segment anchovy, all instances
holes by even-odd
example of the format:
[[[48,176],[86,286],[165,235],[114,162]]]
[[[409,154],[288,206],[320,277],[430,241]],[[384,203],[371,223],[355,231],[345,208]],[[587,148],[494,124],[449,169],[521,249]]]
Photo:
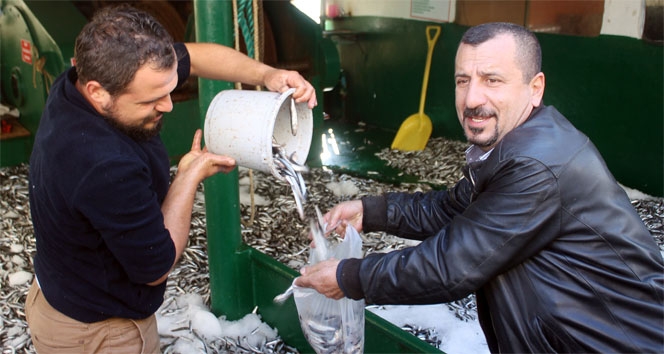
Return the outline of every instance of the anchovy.
[[[287,290],[280,294],[276,296],[273,300],[274,303],[280,304],[284,303],[287,299],[291,297],[294,291],[294,285],[291,285]]]
[[[290,103],[291,127],[292,135],[295,136],[297,135],[298,122],[296,104],[295,105],[295,100],[291,96]]]

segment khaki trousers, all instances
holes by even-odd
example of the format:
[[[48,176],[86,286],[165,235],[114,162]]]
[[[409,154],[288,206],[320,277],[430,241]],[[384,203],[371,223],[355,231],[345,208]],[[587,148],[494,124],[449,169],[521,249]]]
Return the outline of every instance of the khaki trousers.
[[[154,315],[142,320],[115,318],[93,323],[86,323],[75,320],[61,313],[52,307],[46,300],[37,284],[33,282],[26,299],[25,312],[35,350],[41,354],[108,353],[146,354],[159,353],[159,337],[157,329],[156,319]]]

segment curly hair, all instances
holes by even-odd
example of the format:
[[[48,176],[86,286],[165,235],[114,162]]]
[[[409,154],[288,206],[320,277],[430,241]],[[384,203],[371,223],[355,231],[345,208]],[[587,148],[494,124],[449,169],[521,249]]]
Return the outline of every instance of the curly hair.
[[[460,43],[476,46],[496,37],[502,34],[507,34],[513,37],[516,43],[516,60],[521,69],[524,81],[528,82],[541,71],[542,54],[540,45],[538,39],[532,32],[521,26],[512,23],[496,22],[479,25],[472,27],[465,32]]]
[[[172,67],[176,61],[172,38],[163,26],[150,15],[126,4],[121,5],[105,7],[96,13],[90,22],[86,24],[76,39],[75,50],[76,71],[81,82],[96,81],[112,96],[116,96],[122,93],[133,80],[138,69],[147,63],[157,70],[165,70]]]

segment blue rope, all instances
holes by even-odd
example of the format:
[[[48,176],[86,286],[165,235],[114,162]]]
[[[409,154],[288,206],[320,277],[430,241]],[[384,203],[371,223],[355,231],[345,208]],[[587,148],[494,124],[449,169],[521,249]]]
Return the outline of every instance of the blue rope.
[[[251,2],[253,0],[238,0],[238,18],[237,20],[243,37],[247,48],[247,53],[249,57],[254,58],[255,55],[254,50],[254,23],[252,7]]]

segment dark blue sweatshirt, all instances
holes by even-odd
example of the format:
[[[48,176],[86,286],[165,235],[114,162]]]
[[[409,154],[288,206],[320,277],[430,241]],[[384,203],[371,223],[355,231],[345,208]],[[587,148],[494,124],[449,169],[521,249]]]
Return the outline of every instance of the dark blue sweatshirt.
[[[146,318],[156,311],[163,301],[165,282],[157,286],[146,285],[169,271],[175,259],[175,247],[164,224],[161,206],[169,187],[169,160],[166,149],[158,136],[146,142],[135,141],[109,125],[75,88],[76,76],[75,68],[71,68],[54,82],[42,115],[30,161],[30,205],[36,240],[37,251],[34,260],[35,272],[44,295],[49,304],[62,313],[77,320],[90,323],[114,317],[137,319]],[[184,82],[189,74],[189,58],[183,45],[177,44],[176,48],[179,55],[179,83]]]

